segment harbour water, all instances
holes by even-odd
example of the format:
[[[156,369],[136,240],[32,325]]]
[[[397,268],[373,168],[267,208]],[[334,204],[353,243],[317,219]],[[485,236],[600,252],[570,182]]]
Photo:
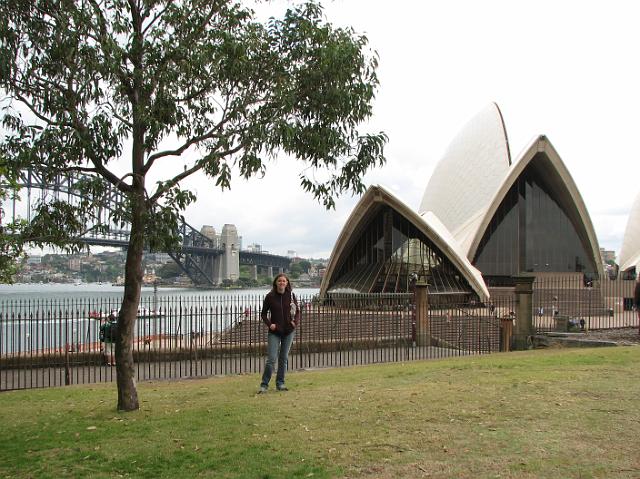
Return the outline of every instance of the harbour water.
[[[29,284],[16,284],[10,285],[0,284],[0,302],[7,300],[51,300],[56,301],[72,299],[118,299],[122,297],[124,290],[124,286],[116,286],[105,283],[60,284],[54,283],[38,284],[33,283]],[[159,287],[155,293],[154,288],[146,286],[142,288],[142,300],[154,297],[162,298],[173,297],[190,298],[213,297],[230,297],[264,295],[269,291],[269,287],[246,289],[221,289],[211,290],[191,288],[165,287]],[[319,292],[319,288],[299,288],[294,290],[297,295],[304,296],[313,295]]]
[[[112,311],[120,308],[124,287],[105,284],[30,284],[0,285],[0,354],[45,352],[71,348],[78,351],[96,348],[100,322]],[[258,319],[262,300],[270,288],[215,290],[144,287],[134,335],[142,340],[160,337],[179,337],[187,340],[191,337],[213,336],[246,319]],[[318,288],[301,288],[294,291],[299,299],[309,299],[318,292]]]

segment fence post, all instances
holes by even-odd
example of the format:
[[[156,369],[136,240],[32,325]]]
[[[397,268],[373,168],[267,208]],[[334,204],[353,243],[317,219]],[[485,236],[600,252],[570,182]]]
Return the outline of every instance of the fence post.
[[[69,354],[69,348],[68,344],[65,344],[65,363],[64,367],[65,377],[65,385],[70,385],[71,383],[71,372]]]
[[[531,337],[534,331],[533,325],[532,300],[534,276],[518,276],[514,278],[515,282],[516,304],[516,317],[513,342],[513,349],[518,350],[531,349]]]
[[[510,316],[509,318],[500,318],[500,352],[507,352],[511,351],[511,344],[513,332],[513,320]]]
[[[416,340],[418,346],[431,346],[431,337],[429,317],[429,305],[427,287],[427,282],[419,280],[415,282],[416,320]]]

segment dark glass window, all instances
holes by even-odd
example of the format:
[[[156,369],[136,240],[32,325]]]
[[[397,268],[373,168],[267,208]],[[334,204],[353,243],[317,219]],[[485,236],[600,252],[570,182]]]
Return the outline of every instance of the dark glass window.
[[[401,214],[389,207],[381,205],[370,212],[361,233],[357,237],[334,274],[328,291],[355,291],[363,293],[399,293],[411,291],[411,276],[414,272],[419,279],[426,280],[430,294],[451,294],[472,296],[473,292],[468,283],[441,251],[417,228]]]
[[[557,192],[559,182],[552,183],[552,179],[545,175],[545,167],[546,156],[540,152],[530,163],[511,188],[496,212],[482,238],[473,263],[483,274],[485,278],[513,276],[525,272],[581,272],[590,277],[596,277],[597,269],[591,255],[584,227],[570,219],[578,217],[576,213],[570,214],[571,205],[563,204],[560,198],[569,198],[568,192]]]

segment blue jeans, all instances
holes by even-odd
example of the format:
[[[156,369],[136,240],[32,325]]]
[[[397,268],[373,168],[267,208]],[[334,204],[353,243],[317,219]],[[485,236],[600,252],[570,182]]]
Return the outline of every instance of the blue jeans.
[[[268,332],[267,359],[262,377],[261,386],[267,388],[269,384],[273,371],[276,360],[278,361],[278,368],[276,378],[276,388],[284,387],[285,381],[285,373],[288,363],[288,356],[295,334],[295,330],[283,338],[276,334]]]

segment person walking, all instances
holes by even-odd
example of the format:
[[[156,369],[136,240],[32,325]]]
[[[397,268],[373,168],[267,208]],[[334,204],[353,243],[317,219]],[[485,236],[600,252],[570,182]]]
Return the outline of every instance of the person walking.
[[[280,273],[274,279],[271,291],[265,297],[261,313],[261,317],[268,329],[267,358],[258,394],[267,392],[274,367],[277,361],[276,387],[278,391],[287,391],[285,384],[285,374],[288,363],[288,355],[295,335],[295,331],[300,321],[300,310],[289,280],[285,273]]]
[[[109,366],[115,366],[114,350],[117,331],[117,320],[116,311],[111,311],[106,321],[102,322],[99,329],[99,337],[101,344],[101,349],[103,352],[105,364]]]

